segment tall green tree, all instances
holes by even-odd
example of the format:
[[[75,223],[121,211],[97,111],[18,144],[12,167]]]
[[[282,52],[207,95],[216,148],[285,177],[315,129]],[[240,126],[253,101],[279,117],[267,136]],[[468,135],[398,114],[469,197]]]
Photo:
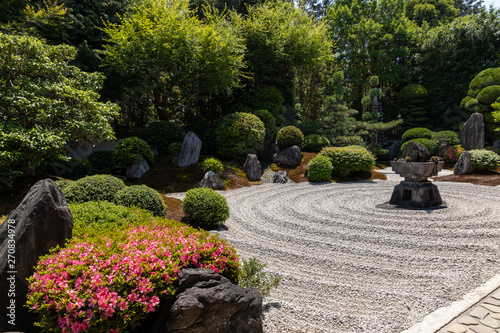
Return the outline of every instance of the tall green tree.
[[[69,65],[76,55],[75,49],[64,45],[52,46],[37,38],[0,33],[0,120],[0,174],[13,178],[37,167],[44,159],[59,158],[65,153],[64,146],[70,142],[77,143],[81,141],[97,143],[101,141],[114,139],[114,133],[110,123],[118,115],[119,109],[115,104],[98,102],[99,98],[98,90],[102,85],[104,78],[101,74],[94,74],[83,72],[76,67]]]
[[[441,24],[445,24],[451,22],[460,13],[460,9],[456,8],[453,0],[409,0],[406,5],[405,10],[407,17],[419,25],[427,24],[431,26],[437,26]]]
[[[142,0],[136,2],[128,15],[121,17],[120,24],[109,23],[104,30],[110,37],[106,46],[104,64],[107,72],[111,75],[120,75],[122,87],[125,94],[132,94],[153,102],[153,117],[162,120],[181,118],[187,112],[196,112],[199,103],[207,102],[216,94],[230,91],[239,84],[243,62],[244,44],[233,24],[231,25],[226,16],[215,12],[206,12],[204,21],[200,20],[189,8],[189,2],[185,0]],[[145,108],[133,110],[137,112],[151,112]],[[200,112],[199,117],[206,120]]]

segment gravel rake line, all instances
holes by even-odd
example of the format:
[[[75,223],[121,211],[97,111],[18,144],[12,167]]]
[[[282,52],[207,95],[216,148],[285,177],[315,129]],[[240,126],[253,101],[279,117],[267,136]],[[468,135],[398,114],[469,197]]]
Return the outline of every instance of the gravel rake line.
[[[283,277],[282,282],[264,302],[264,325],[266,333],[283,332],[400,332],[419,322],[429,313],[456,300],[499,273],[498,256],[500,233],[500,208],[496,201],[500,193],[500,188],[453,183],[438,183],[441,194],[448,207],[434,210],[392,210],[375,207],[389,200],[393,188],[397,183],[393,181],[339,183],[312,185],[307,183],[293,184],[267,184],[221,192],[227,199],[231,210],[230,218],[225,222],[227,229],[217,232],[229,241],[243,258],[256,257],[267,265],[266,271]]]

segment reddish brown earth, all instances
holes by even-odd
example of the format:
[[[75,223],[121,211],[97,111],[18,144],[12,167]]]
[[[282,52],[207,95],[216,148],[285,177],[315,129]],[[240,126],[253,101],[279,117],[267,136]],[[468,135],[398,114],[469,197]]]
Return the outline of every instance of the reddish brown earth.
[[[431,178],[436,181],[460,182],[464,182],[473,184],[477,185],[496,186],[500,185],[500,173],[491,171],[486,171],[482,172],[477,172],[472,174],[460,175],[451,175],[436,177]]]

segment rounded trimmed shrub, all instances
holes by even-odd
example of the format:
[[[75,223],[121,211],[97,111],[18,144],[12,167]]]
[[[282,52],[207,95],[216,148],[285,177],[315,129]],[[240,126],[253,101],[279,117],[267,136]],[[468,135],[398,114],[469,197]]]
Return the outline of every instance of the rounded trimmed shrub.
[[[205,173],[211,170],[212,171],[218,175],[222,174],[224,170],[224,166],[223,166],[222,162],[215,158],[206,158],[202,163],[202,169]]]
[[[307,152],[319,152],[322,148],[330,146],[330,141],[326,137],[316,134],[313,134],[305,136],[304,141],[304,146],[303,150]]]
[[[418,139],[414,139],[404,142],[402,146],[401,147],[401,151],[405,151],[404,150],[409,142],[412,141],[421,145],[425,147],[428,151],[430,156],[435,155],[436,155],[439,148],[439,146],[437,142],[433,140],[429,139],[421,138],[416,138]]]
[[[110,171],[113,169],[114,165],[113,155],[113,151],[96,151],[89,155],[88,159],[92,165],[92,169],[94,173],[103,173],[100,171]]]
[[[116,193],[114,200],[115,203],[123,206],[130,207],[134,206],[140,208],[150,211],[153,215],[158,216],[165,216],[166,212],[166,206],[161,195],[155,190],[145,185],[134,185],[124,188]]]
[[[328,181],[331,179],[333,168],[332,164],[327,156],[322,155],[318,155],[311,160],[308,166],[307,171],[307,175],[308,179],[312,182],[323,182]]]
[[[463,153],[464,149],[459,145],[455,145],[444,152],[443,158],[447,163],[451,163],[455,164],[458,160],[461,154]]]
[[[186,196],[183,202],[183,211],[189,217],[192,222],[205,226],[217,226],[222,224],[229,217],[230,211],[226,198],[210,188],[197,188],[186,191]]]
[[[287,126],[280,129],[277,134],[276,141],[277,145],[280,150],[296,145],[301,148],[303,144],[304,140],[304,136],[300,129],[295,126]]]
[[[122,172],[132,165],[137,162],[142,158],[147,161],[150,166],[154,160],[153,154],[150,147],[147,142],[137,137],[130,137],[119,141],[113,151],[113,155],[114,165],[118,172]]]
[[[460,144],[460,140],[458,135],[459,134],[453,131],[441,131],[439,132],[433,132],[432,139],[438,142],[438,145],[445,144],[445,143],[451,146],[457,145]]]
[[[403,142],[410,141],[410,140],[422,138],[427,139],[431,139],[433,134],[434,133],[430,130],[426,128],[420,127],[416,127],[418,128],[413,128],[408,130],[403,133],[402,138]]]
[[[255,115],[264,123],[266,132],[266,138],[269,139],[273,139],[275,135],[276,131],[276,124],[275,126],[276,121],[274,117],[269,111],[265,110],[257,110],[250,112]]]
[[[500,165],[500,156],[496,153],[492,151],[484,149],[478,150],[471,150],[470,152],[472,156],[472,163],[475,168],[479,170],[493,170],[497,169]]]
[[[115,194],[122,189],[126,187],[125,183],[122,180],[110,175],[94,175],[82,178],[69,184],[61,189],[68,203],[78,203],[90,201],[114,201]]]
[[[375,157],[365,148],[358,146],[348,146],[346,147],[329,147],[321,149],[320,155],[328,157],[333,167],[333,171],[342,174],[347,174],[352,171],[370,171],[375,164]]]
[[[74,181],[68,180],[56,180],[55,183],[58,187],[62,190],[66,188],[71,185]]]
[[[178,142],[182,142],[184,138],[185,134],[180,124],[170,121],[155,121],[147,124],[141,131],[139,137],[145,141],[153,148],[157,149],[159,153],[166,154],[168,153],[168,149],[171,143]]]
[[[255,115],[247,113],[241,113],[237,112],[223,117],[216,130],[216,137],[218,150],[221,155],[231,158],[246,158],[247,154],[252,153],[256,153],[263,143],[265,135],[265,124]]]

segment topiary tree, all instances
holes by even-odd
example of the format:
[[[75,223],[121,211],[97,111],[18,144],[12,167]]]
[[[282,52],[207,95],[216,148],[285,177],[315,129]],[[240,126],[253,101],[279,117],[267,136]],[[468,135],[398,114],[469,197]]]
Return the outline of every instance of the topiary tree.
[[[406,128],[417,127],[422,127],[429,124],[429,120],[426,107],[428,96],[427,90],[421,84],[408,84],[399,91],[397,100],[398,110],[400,114],[404,119]]]
[[[157,149],[159,153],[166,154],[168,153],[168,149],[170,145],[175,142],[182,142],[184,138],[185,134],[180,124],[170,121],[157,121],[148,123],[141,131],[139,137],[145,141],[153,148]]]
[[[304,140],[304,136],[300,129],[294,126],[287,126],[280,129],[277,134],[276,138],[276,142],[279,149],[282,150],[289,147],[296,145],[301,148]]]
[[[403,133],[402,138],[403,142],[409,141],[414,139],[418,139],[422,138],[427,139],[432,139],[433,133],[432,131],[426,128],[420,127],[416,127],[418,128],[413,128],[408,130]]]
[[[330,142],[326,137],[316,134],[313,134],[305,136],[304,141],[304,151],[311,152],[318,152],[323,148],[329,146],[330,146]]]
[[[489,68],[482,71],[471,80],[467,96],[463,98],[460,105],[462,109],[471,112],[479,112],[483,114],[486,129],[492,134],[498,130],[498,125],[495,120],[500,120],[500,67]]]
[[[243,113],[237,112],[223,117],[218,126],[216,132],[217,147],[221,155],[230,158],[244,159],[250,153],[256,153],[258,149],[262,146],[265,135],[265,124],[255,115],[247,113]]]
[[[308,179],[312,182],[323,182],[328,181],[331,179],[333,168],[332,164],[327,156],[323,155],[318,155],[312,159],[309,164],[307,170],[307,175]]]
[[[108,201],[113,202],[116,193],[125,187],[125,184],[122,180],[110,175],[94,175],[92,176],[88,176],[68,184],[64,184],[61,189],[68,203],[78,203],[90,201]]]
[[[230,210],[226,198],[210,188],[195,188],[197,189],[192,189],[186,192],[186,196],[183,202],[183,211],[189,217],[192,222],[205,226],[211,227],[221,225],[229,216]]]
[[[149,211],[156,216],[165,216],[166,212],[166,206],[162,197],[157,191],[145,185],[134,185],[122,189],[115,194],[114,201],[116,203],[127,207],[131,207],[133,206],[144,209]]]
[[[122,172],[132,165],[137,162],[142,158],[148,162],[151,165],[154,159],[150,146],[145,141],[140,139],[136,137],[129,137],[118,142],[113,151],[113,155],[114,165],[118,172]]]
[[[104,77],[97,73],[86,73],[68,64],[75,59],[76,52],[74,48],[64,45],[48,45],[42,40],[32,37],[0,33],[0,152],[0,174],[13,178],[34,170],[45,160],[65,159],[65,146],[70,142],[80,143],[85,141],[95,143],[114,139],[114,131],[109,123],[118,115],[119,107],[112,103],[103,103],[98,101],[100,97],[98,91],[103,85]]]

